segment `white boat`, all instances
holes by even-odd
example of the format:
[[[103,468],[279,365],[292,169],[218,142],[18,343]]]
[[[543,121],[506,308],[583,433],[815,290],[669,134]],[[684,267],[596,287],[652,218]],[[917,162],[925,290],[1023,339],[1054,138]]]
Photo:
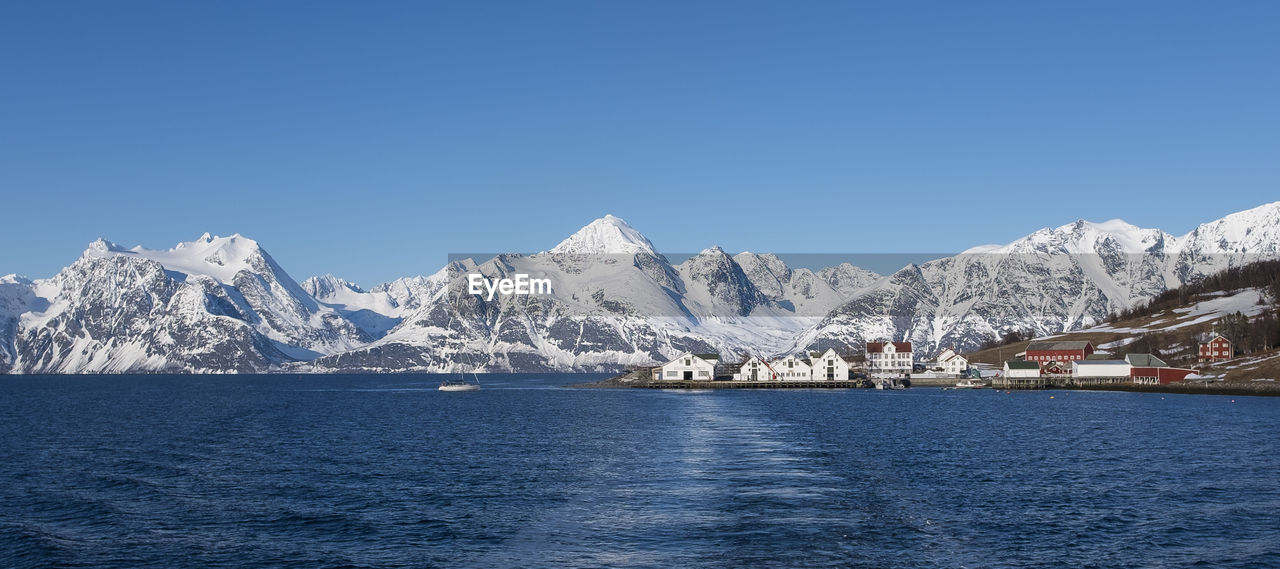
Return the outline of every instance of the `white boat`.
[[[455,383],[446,381],[438,387],[439,391],[455,392],[472,391],[476,391],[480,390],[480,385],[477,383]]]
[[[439,385],[438,390],[444,392],[463,392],[476,391],[480,390],[480,386],[478,376],[474,370],[474,366],[472,366],[472,382],[467,382],[465,373],[461,372],[456,373],[456,378],[448,375]],[[456,310],[450,302],[450,318],[446,328],[451,327],[456,315]],[[458,298],[462,298],[460,292]]]
[[[979,389],[987,387],[987,385],[979,379],[969,378],[965,378],[955,384],[955,389]]]

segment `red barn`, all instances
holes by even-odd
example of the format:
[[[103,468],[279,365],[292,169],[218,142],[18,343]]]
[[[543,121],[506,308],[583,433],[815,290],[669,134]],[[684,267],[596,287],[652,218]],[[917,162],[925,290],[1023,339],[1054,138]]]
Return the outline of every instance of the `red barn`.
[[[1199,345],[1198,361],[1202,363],[1205,362],[1215,362],[1224,361],[1231,358],[1233,354],[1231,343],[1229,340],[1220,335],[1215,335],[1212,339]]]
[[[1073,361],[1084,360],[1095,351],[1090,341],[1033,341],[1028,346],[1024,357],[1026,361],[1033,361],[1039,363],[1042,368],[1049,362],[1056,362],[1060,364],[1068,364]]]
[[[1130,376],[1134,384],[1158,385],[1182,381],[1189,375],[1196,371],[1191,369],[1170,367],[1163,361],[1151,354],[1128,354],[1125,359],[1131,364]]]

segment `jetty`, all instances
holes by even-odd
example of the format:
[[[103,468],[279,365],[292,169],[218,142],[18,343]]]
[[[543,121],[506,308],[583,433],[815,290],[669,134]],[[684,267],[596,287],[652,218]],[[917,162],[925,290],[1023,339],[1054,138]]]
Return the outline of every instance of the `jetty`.
[[[840,389],[869,388],[873,386],[865,380],[780,381],[692,381],[676,380],[670,381],[654,380],[632,385],[630,387],[653,389],[795,389]]]
[[[677,379],[669,380],[655,379],[651,368],[642,367],[599,381],[568,386],[580,388],[629,388],[671,390],[751,389],[874,389],[877,382],[894,382],[886,379],[864,379],[828,380],[820,379],[790,380],[734,380],[728,376],[715,376],[714,379],[694,380]],[[898,379],[898,384],[905,387],[908,383]]]

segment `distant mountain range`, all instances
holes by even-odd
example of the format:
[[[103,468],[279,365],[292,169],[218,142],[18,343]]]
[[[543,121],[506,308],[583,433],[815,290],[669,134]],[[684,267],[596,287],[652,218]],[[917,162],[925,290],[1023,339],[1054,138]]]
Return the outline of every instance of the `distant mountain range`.
[[[1041,335],[1091,327],[1110,313],[1227,267],[1280,256],[1280,205],[1279,201],[1209,222],[1180,237],[1115,220],[1102,223],[1080,221],[1054,229],[1043,229],[1007,245],[982,247],[881,275],[846,263],[818,270],[790,267],[775,254],[728,253],[715,246],[676,264],[669,261],[638,231],[611,214],[594,221],[547,252],[451,262],[432,275],[403,278],[365,290],[331,274],[296,282],[254,241],[239,235],[200,238],[166,251],[127,249],[101,239],[89,245],[80,258],[51,278],[34,281],[12,275],[0,278],[0,373],[457,371],[597,371],[653,363],[686,351],[719,352],[731,360],[751,354],[776,355],[830,347],[856,354],[868,340],[911,340],[924,355],[948,346],[966,350],[1010,329]],[[480,298],[466,291],[468,272],[499,279],[521,273],[552,279],[552,294]]]

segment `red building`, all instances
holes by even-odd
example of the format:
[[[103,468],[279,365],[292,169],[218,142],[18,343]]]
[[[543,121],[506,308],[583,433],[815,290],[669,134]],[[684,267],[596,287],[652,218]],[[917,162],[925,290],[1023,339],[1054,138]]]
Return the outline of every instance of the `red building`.
[[[1069,365],[1071,361],[1084,360],[1095,351],[1090,341],[1033,341],[1028,346],[1024,356],[1024,360],[1038,362],[1042,368],[1048,363],[1053,362]]]
[[[1196,371],[1192,369],[1164,367],[1165,368],[1147,367],[1132,367],[1130,374],[1132,379],[1135,384],[1165,384],[1182,381],[1189,375]]]
[[[1205,362],[1216,362],[1228,360],[1233,356],[1232,346],[1230,341],[1220,335],[1215,335],[1212,339],[1199,345],[1198,361],[1202,363]]]
[[[1192,369],[1169,367],[1164,361],[1150,354],[1128,354],[1125,359],[1131,365],[1130,376],[1134,384],[1152,385],[1165,384],[1182,381],[1189,375],[1196,371]]]

